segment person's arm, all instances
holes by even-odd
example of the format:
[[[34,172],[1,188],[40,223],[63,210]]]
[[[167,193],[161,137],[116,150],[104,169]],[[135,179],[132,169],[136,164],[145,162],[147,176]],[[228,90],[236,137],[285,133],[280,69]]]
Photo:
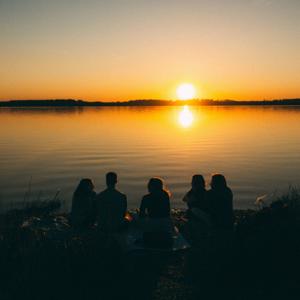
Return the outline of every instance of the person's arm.
[[[229,199],[230,199],[229,203],[229,207],[231,218],[232,226],[234,225],[235,219],[233,207],[233,194],[231,190],[232,189],[229,189],[230,193],[229,194]]]
[[[195,202],[193,198],[193,196],[190,190],[184,197],[183,200],[187,205],[189,209],[191,209],[193,205],[193,202]]]
[[[192,207],[199,205],[199,201],[203,200],[199,197],[201,197],[201,194],[199,195],[200,194],[195,192],[191,192],[189,193],[188,204],[191,208]]]
[[[166,195],[167,197],[167,205],[166,205],[168,214],[169,216],[171,211],[170,204],[170,198],[168,194]]]
[[[94,224],[96,220],[97,209],[96,204],[96,196],[97,196],[95,192],[93,192],[91,196],[91,200],[90,215],[90,220],[91,224]]]
[[[128,196],[124,195],[124,205],[123,216],[124,218],[127,212],[127,197]]]
[[[185,194],[182,200],[183,202],[188,203],[189,197],[188,199],[188,194],[189,193]]]
[[[102,222],[103,218],[104,209],[102,204],[102,200],[100,195],[98,195],[96,196],[95,205],[96,210],[95,214],[95,218],[98,223],[98,227],[101,222]]]
[[[76,206],[76,202],[77,200],[75,195],[73,195],[72,202],[72,204],[70,216],[70,221],[73,226],[76,221],[76,213],[77,213],[76,209],[77,211]]]
[[[145,217],[146,215],[146,203],[145,203],[146,201],[144,196],[141,201],[140,209],[139,214],[140,217]]]

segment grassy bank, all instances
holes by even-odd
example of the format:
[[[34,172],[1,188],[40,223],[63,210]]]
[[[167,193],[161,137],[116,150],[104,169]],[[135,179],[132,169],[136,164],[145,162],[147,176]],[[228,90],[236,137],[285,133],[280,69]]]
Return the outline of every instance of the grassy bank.
[[[292,188],[287,194],[278,198],[269,206],[258,210],[236,211],[236,230],[234,236],[218,233],[207,234],[201,231],[195,232],[184,222],[185,211],[173,210],[172,215],[174,222],[193,246],[189,251],[172,255],[140,254],[124,254],[115,241],[93,229],[81,232],[75,231],[69,225],[68,216],[57,212],[60,206],[60,201],[39,202],[22,209],[11,211],[0,217],[1,234],[0,239],[0,299],[7,299],[172,299],[255,299],[295,299],[300,297],[299,285],[300,253],[300,194]]]

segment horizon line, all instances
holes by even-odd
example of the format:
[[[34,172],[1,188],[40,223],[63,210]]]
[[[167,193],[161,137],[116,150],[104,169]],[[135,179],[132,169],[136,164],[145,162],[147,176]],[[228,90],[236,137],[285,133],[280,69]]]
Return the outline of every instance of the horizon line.
[[[185,100],[177,99],[173,99],[151,98],[130,99],[126,100],[93,100],[74,98],[45,98],[23,99],[0,99],[0,103],[10,102],[43,101],[73,101],[89,103],[125,103],[137,101],[153,101],[176,102],[182,102],[182,103],[194,101],[200,102],[203,101],[212,101],[219,102],[223,101],[246,102],[256,102],[277,101],[300,100],[300,95],[299,97],[287,98],[280,98],[264,99],[258,100],[260,99],[250,99],[240,100],[228,98],[223,99],[205,98],[194,98]]]
[[[0,108],[3,107],[11,108],[24,107],[34,108],[35,107],[82,107],[117,107],[134,106],[138,107],[155,106],[182,106],[186,105],[195,106],[246,106],[244,105],[253,106],[257,105],[262,106],[285,106],[300,106],[300,98],[294,98],[290,99],[262,100],[243,101],[229,100],[230,99],[220,100],[205,99],[199,100],[200,99],[184,100],[158,100],[152,99],[136,100],[132,100],[120,102],[116,101],[112,102],[104,102],[98,101],[92,102],[80,100],[70,99],[57,99],[35,100],[20,100],[0,101]]]

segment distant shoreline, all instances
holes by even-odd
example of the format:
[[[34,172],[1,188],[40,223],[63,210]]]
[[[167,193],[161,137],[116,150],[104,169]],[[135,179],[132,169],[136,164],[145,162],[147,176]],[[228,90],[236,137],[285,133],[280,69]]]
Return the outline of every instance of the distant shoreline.
[[[33,100],[18,100],[0,101],[0,108],[3,107],[96,107],[115,106],[119,107],[124,106],[180,106],[184,105],[205,106],[258,106],[256,105],[265,106],[275,106],[282,105],[291,106],[300,105],[300,98],[296,98],[294,99],[289,99],[267,100],[260,101],[256,100],[241,101],[233,100],[220,100],[204,99],[200,100],[198,99],[182,101],[180,100],[154,100],[150,99],[136,100],[132,100],[121,102],[120,101],[114,102],[104,102],[98,101],[90,102],[82,100],[66,99]]]

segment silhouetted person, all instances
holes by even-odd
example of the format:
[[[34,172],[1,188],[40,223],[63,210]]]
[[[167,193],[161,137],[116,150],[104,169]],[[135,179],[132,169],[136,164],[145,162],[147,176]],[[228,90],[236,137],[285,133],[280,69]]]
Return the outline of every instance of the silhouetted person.
[[[207,192],[205,186],[205,181],[202,175],[195,174],[192,178],[191,186],[192,186],[191,190],[184,196],[183,201],[187,203],[188,208],[187,213],[188,221],[185,228],[190,236],[195,240],[200,240],[203,244],[202,239],[210,234],[213,227],[208,202]]]
[[[216,174],[212,176],[211,183],[211,190],[207,191],[209,209],[214,227],[218,229],[225,229],[232,230],[234,222],[233,203],[233,195],[231,189],[227,185],[226,180],[224,176],[220,174]]]
[[[81,180],[73,195],[72,203],[71,216],[71,222],[74,227],[81,228],[88,227],[93,224],[94,220],[95,212],[95,202],[96,194],[94,190],[94,185],[91,179],[85,179]]]
[[[204,211],[207,211],[207,198],[205,186],[205,181],[202,175],[197,174],[192,177],[191,188],[184,197],[183,200],[187,205],[189,209],[190,210],[194,208],[196,208],[200,209]]]
[[[172,236],[172,232],[173,228],[170,216],[170,203],[169,194],[164,188],[162,179],[158,178],[150,178],[148,185],[148,189],[149,193],[143,197],[141,202],[140,209],[140,217],[141,223],[143,230],[143,238],[144,244],[150,247],[159,247],[157,248],[166,247],[171,247],[173,242]]]
[[[96,199],[97,213],[98,226],[105,232],[114,233],[121,231],[124,227],[126,223],[124,218],[127,210],[127,199],[125,195],[118,191],[115,187],[117,183],[117,174],[113,172],[106,173],[106,180],[107,188],[103,191],[98,194]]]
[[[149,193],[143,197],[141,202],[140,209],[140,217],[147,217],[155,219],[160,218],[168,218],[170,215],[170,204],[169,193],[164,189],[163,185],[163,181],[159,178],[150,178],[148,185],[148,189]]]

